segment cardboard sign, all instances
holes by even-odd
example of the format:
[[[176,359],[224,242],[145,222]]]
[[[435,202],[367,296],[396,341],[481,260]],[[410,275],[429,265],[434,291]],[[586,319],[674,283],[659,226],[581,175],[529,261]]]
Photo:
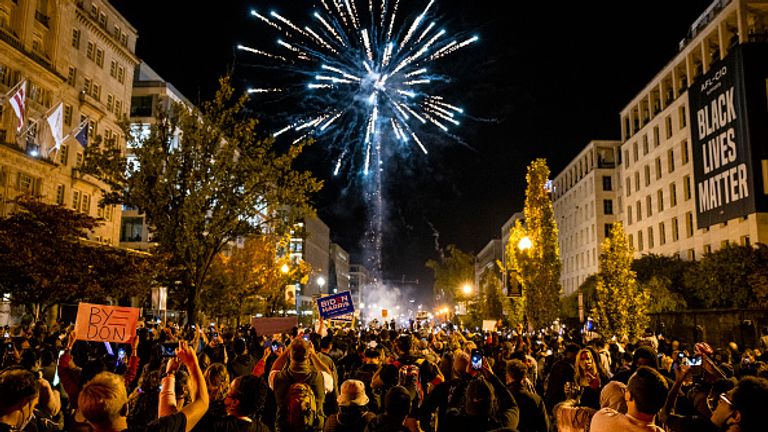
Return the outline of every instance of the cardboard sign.
[[[484,331],[495,331],[496,329],[496,321],[494,320],[483,320],[482,325],[483,332]]]
[[[388,316],[388,310],[386,309],[382,309],[381,312],[382,318],[387,318]]]
[[[346,314],[342,315],[334,316],[331,321],[350,322],[354,321],[354,314]]]
[[[136,333],[136,326],[139,316],[140,310],[136,308],[79,303],[75,329],[75,333],[78,340],[104,342],[131,343]]]
[[[355,311],[352,298],[350,291],[345,291],[340,293],[317,299],[318,310],[321,317],[328,319],[341,315],[351,314]]]
[[[277,333],[289,333],[293,328],[298,326],[298,320],[296,316],[290,317],[281,317],[259,318],[253,317],[251,320],[251,325],[255,330],[257,334],[261,336],[263,335],[270,336]]]

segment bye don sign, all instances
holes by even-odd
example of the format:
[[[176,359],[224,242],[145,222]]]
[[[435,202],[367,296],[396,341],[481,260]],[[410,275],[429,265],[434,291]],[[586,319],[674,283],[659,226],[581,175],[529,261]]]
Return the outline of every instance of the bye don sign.
[[[75,328],[76,336],[78,340],[105,342],[128,343],[134,338],[140,309],[136,308],[112,306],[84,303],[79,303]]]
[[[317,303],[320,316],[326,319],[328,319],[342,315],[350,314],[354,312],[354,306],[351,294],[348,290],[340,293],[317,299]]]

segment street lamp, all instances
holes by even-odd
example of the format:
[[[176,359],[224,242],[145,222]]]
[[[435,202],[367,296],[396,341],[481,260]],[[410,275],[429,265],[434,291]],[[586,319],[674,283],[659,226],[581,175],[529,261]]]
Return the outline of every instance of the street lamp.
[[[283,264],[280,269],[280,271],[284,274],[288,274],[290,270],[290,267],[287,265],[289,264]]]
[[[467,283],[462,286],[462,292],[466,295],[468,296],[472,294],[473,290],[472,286],[468,283]]]
[[[322,275],[317,277],[316,281],[318,285],[321,289],[323,288],[326,282],[325,278]]]
[[[524,251],[528,250],[532,247],[532,243],[531,239],[527,236],[523,236],[525,237],[521,238],[518,244],[518,247],[520,251]]]

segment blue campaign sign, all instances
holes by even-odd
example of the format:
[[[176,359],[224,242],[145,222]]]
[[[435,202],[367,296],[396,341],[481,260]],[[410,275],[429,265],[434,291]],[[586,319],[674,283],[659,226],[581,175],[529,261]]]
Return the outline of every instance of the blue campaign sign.
[[[341,315],[349,314],[354,312],[354,306],[351,294],[348,290],[340,293],[317,299],[317,303],[320,316],[325,319],[329,319]]]

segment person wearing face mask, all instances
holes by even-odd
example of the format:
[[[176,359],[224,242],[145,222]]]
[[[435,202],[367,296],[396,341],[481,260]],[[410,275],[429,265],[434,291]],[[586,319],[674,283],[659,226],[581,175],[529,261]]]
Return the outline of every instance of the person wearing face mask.
[[[31,372],[21,369],[5,370],[0,375],[0,395],[4,395],[0,398],[0,432],[20,431],[24,429],[29,422],[33,419],[33,411],[38,402],[40,390],[40,386],[38,378]]]

